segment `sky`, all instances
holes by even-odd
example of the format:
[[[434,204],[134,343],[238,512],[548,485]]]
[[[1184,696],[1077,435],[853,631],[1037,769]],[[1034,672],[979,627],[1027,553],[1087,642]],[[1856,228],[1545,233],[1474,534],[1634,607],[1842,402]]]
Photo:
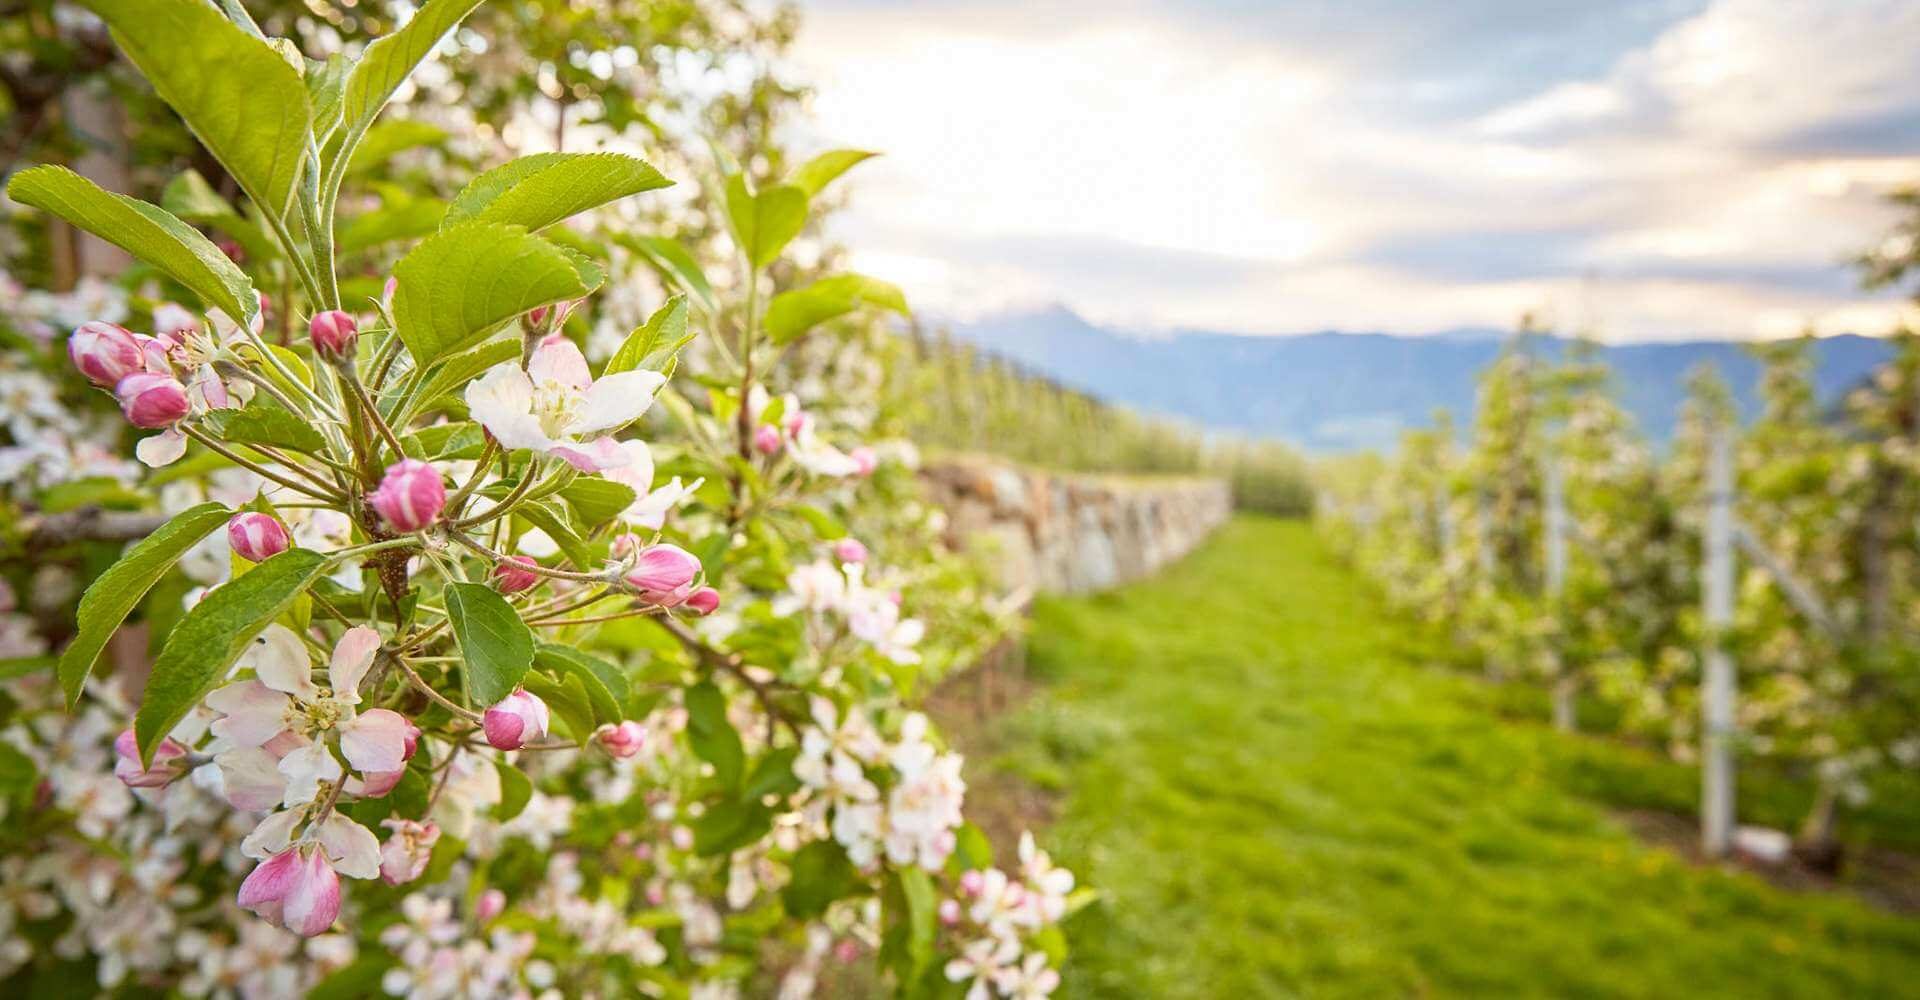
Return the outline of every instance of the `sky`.
[[[1455,0],[1442,4],[1377,0],[805,0],[795,70],[816,88],[806,146],[867,148],[886,154],[852,174],[851,205],[833,225],[859,269],[902,285],[921,311],[957,319],[1059,303],[1101,323],[1142,331],[1190,328],[1266,335],[1332,329],[1422,333],[1465,327],[1511,328],[1523,313],[1614,341],[1883,331],[1920,316],[1895,295],[1860,293],[1846,259],[1882,241],[1895,220],[1881,193],[1920,176],[1920,0]]]

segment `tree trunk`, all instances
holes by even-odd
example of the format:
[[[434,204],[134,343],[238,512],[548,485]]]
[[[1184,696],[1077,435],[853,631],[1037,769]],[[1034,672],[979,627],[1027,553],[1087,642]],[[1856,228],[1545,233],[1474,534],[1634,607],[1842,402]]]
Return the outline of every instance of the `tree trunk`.
[[[1578,728],[1576,708],[1578,685],[1577,679],[1565,673],[1555,679],[1552,688],[1552,718],[1555,729],[1564,732],[1576,732]]]
[[[1842,853],[1836,834],[1838,792],[1831,781],[1823,777],[1819,782],[1814,801],[1802,823],[1794,847],[1794,852],[1805,864],[1820,871],[1833,872],[1838,870]]]

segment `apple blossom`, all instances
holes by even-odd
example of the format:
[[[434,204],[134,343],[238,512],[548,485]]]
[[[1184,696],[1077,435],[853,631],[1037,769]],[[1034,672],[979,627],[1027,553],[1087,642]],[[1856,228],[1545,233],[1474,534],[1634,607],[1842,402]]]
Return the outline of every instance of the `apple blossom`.
[[[502,447],[554,454],[585,473],[614,468],[631,461],[625,451],[606,432],[625,426],[645,413],[666,377],[659,372],[641,370],[620,372],[594,380],[578,347],[560,333],[543,337],[524,370],[515,361],[498,364],[468,386],[464,396],[471,414]]]
[[[241,512],[228,519],[226,530],[229,546],[235,554],[252,562],[262,562],[285,551],[290,546],[290,538],[286,526],[278,519],[269,514],[258,512]]]
[[[115,758],[114,775],[130,788],[161,788],[188,774],[190,768],[188,748],[172,738],[163,739],[153,755],[151,767],[142,767],[134,731],[126,728],[115,739],[113,745]]]
[[[612,756],[619,759],[627,759],[638,755],[644,747],[646,735],[645,727],[641,723],[631,720],[624,720],[617,724],[604,724],[595,731],[595,740]]]
[[[630,525],[658,530],[664,525],[666,515],[691,496],[705,481],[700,479],[685,485],[678,476],[657,488],[653,486],[655,468],[650,449],[643,441],[629,440],[618,442],[618,448],[626,455],[626,462],[602,471],[606,478],[629,487],[635,491],[635,499],[620,515],[621,520]]]
[[[634,558],[634,564],[625,575],[626,582],[640,591],[642,599],[664,606],[676,605],[685,600],[691,589],[691,585],[701,572],[701,565],[698,559],[684,549],[670,543],[658,543],[641,550]]]
[[[711,615],[718,609],[721,603],[721,596],[717,589],[710,587],[702,587],[695,590],[687,596],[683,606],[701,616]]]
[[[497,888],[487,888],[476,900],[474,906],[474,920],[483,924],[491,920],[505,910],[507,900],[504,892]]]
[[[381,849],[380,876],[389,885],[398,885],[413,881],[424,872],[430,860],[432,851],[440,836],[439,826],[430,820],[424,823],[402,818],[390,818],[381,822],[383,826],[393,831]]]
[[[138,343],[131,332],[114,324],[90,320],[76,329],[68,341],[69,357],[76,368],[92,383],[103,388],[113,388],[126,376],[145,368],[145,358]]]
[[[316,846],[305,845],[285,850],[261,862],[242,883],[237,898],[238,904],[276,925],[309,937],[325,932],[338,917],[341,903],[340,883],[336,873]]]
[[[357,321],[352,315],[340,310],[328,310],[314,314],[309,324],[309,332],[315,355],[323,361],[337,366],[350,363],[356,352],[358,337]]]
[[[848,452],[848,457],[852,460],[856,474],[862,476],[871,475],[876,469],[879,461],[877,452],[871,446],[861,445]]]
[[[187,416],[192,409],[187,388],[171,375],[156,372],[138,371],[124,376],[115,385],[114,392],[129,423],[142,429],[157,429],[171,426]]]
[[[753,442],[755,450],[763,455],[772,455],[777,453],[782,449],[784,442],[783,437],[779,429],[771,425],[762,424],[755,429]]]
[[[378,487],[371,497],[372,506],[389,526],[398,531],[407,532],[423,530],[437,521],[446,503],[446,490],[439,473],[428,463],[414,459],[402,459],[387,468]]]
[[[543,739],[547,734],[549,722],[548,708],[540,698],[521,688],[514,691],[486,710],[483,716],[483,727],[488,743],[499,750],[516,750],[528,743]]]
[[[505,594],[519,593],[531,589],[539,584],[541,577],[536,573],[523,567],[539,565],[535,559],[526,555],[514,555],[495,565],[492,572],[496,589]]]
[[[858,540],[850,537],[841,539],[835,543],[833,549],[835,557],[841,562],[847,564],[864,564],[870,555],[865,545]]]

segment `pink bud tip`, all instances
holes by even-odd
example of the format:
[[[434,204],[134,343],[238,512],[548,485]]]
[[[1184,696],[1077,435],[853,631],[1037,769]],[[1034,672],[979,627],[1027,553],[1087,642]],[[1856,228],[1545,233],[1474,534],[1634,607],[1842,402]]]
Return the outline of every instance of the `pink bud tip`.
[[[315,353],[321,360],[337,365],[352,359],[357,349],[357,322],[352,315],[340,310],[328,310],[316,314],[310,321],[309,330]]]
[[[116,325],[99,321],[90,321],[77,328],[69,339],[68,348],[70,359],[79,371],[95,385],[112,388],[128,375],[141,370],[144,364],[142,352],[132,333]]]
[[[156,429],[170,426],[188,415],[191,405],[186,387],[169,375],[140,371],[125,375],[116,385],[114,390],[126,418],[134,426],[146,429]]]
[[[645,740],[645,728],[639,723],[632,720],[625,720],[617,724],[605,724],[595,731],[595,740],[614,758],[626,759],[636,756],[643,748]]]
[[[234,263],[243,263],[245,258],[244,250],[238,242],[230,239],[222,239],[216,242],[218,249]]]
[[[474,905],[474,917],[477,922],[486,923],[504,912],[507,901],[505,893],[496,888],[489,888],[480,894]]]
[[[701,587],[688,595],[684,602],[684,606],[695,613],[702,616],[710,615],[717,610],[721,603],[721,597],[718,591],[711,587]]]
[[[763,455],[772,455],[780,451],[783,444],[782,436],[779,430],[771,425],[762,424],[755,430],[754,439],[754,448]]]
[[[878,465],[878,455],[872,447],[862,445],[854,448],[848,453],[855,465],[857,474],[861,476],[871,475],[876,469]]]
[[[536,573],[522,567],[538,565],[532,557],[524,555],[515,555],[496,565],[493,571],[496,587],[501,593],[510,594],[521,592],[532,588],[540,582],[541,577]]]
[[[959,884],[961,892],[968,897],[977,897],[983,891],[985,884],[984,874],[977,870],[968,870],[960,875]]]
[[[171,738],[164,739],[154,753],[151,768],[143,768],[140,761],[136,736],[132,728],[121,732],[114,741],[115,761],[115,774],[126,786],[134,788],[157,788],[165,786],[187,774],[187,748]]]
[[[322,850],[310,847],[292,847],[261,862],[246,878],[239,889],[237,901],[240,906],[254,912],[271,923],[303,936],[314,936],[327,931],[338,917],[341,901],[338,875],[328,863]]]
[[[955,926],[960,923],[962,910],[960,903],[953,899],[945,899],[939,904],[938,911],[940,922],[944,925],[950,927]]]
[[[517,689],[484,712],[482,723],[488,743],[499,750],[515,750],[546,737],[549,718],[548,708],[542,700],[523,689]]]
[[[252,562],[262,562],[285,551],[290,546],[290,537],[284,524],[273,516],[260,512],[242,512],[231,517],[227,524],[227,535],[230,547],[235,554]]]
[[[865,545],[855,538],[844,538],[835,543],[833,550],[836,558],[842,563],[853,564],[862,564],[869,558],[869,552]]]
[[[438,472],[428,463],[413,459],[403,459],[387,469],[378,488],[371,497],[372,505],[389,526],[400,532],[419,531],[433,524],[438,518],[446,503],[446,491]]]
[[[676,605],[687,598],[691,584],[701,571],[701,565],[698,559],[684,549],[669,543],[662,543],[647,547],[638,554],[633,567],[626,576],[627,582],[643,592],[642,597],[652,603],[668,606]]]

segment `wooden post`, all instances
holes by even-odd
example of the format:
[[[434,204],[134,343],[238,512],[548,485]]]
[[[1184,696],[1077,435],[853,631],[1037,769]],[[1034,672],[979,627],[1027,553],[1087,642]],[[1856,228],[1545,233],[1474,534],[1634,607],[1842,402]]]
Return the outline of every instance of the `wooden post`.
[[[1710,857],[1724,857],[1730,846],[1735,820],[1735,778],[1731,744],[1734,733],[1735,678],[1733,665],[1724,645],[1724,633],[1732,624],[1734,591],[1733,480],[1729,429],[1717,427],[1711,445],[1708,472],[1708,515],[1706,525],[1703,579],[1704,645],[1703,651],[1701,836],[1703,852]]]
[[[1559,647],[1565,622],[1563,609],[1567,566],[1567,517],[1562,476],[1557,460],[1550,455],[1543,461],[1544,501],[1543,534],[1544,556],[1544,577],[1543,596],[1556,625],[1551,653],[1554,666],[1551,694],[1553,723],[1556,729],[1571,732],[1577,728],[1575,712],[1577,681],[1568,671],[1568,666]]]

